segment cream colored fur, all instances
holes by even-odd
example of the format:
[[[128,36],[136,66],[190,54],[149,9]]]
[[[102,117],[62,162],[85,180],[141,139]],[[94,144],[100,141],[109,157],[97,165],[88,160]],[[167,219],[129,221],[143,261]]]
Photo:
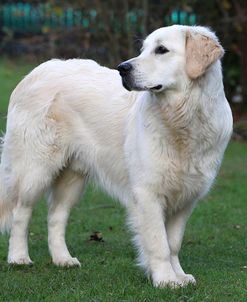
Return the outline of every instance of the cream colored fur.
[[[130,84],[139,92],[129,92],[124,89],[118,72],[99,65],[93,61],[74,59],[65,61],[53,60],[46,62],[36,68],[21,81],[11,95],[8,113],[7,130],[4,139],[0,170],[0,225],[2,230],[10,228],[10,236],[8,262],[18,264],[31,264],[28,252],[27,239],[27,228],[34,204],[44,192],[49,191],[48,239],[50,252],[54,263],[63,266],[81,265],[77,259],[71,257],[65,242],[65,228],[71,207],[79,200],[89,176],[111,195],[118,199],[127,207],[130,227],[135,235],[134,241],[138,249],[140,263],[152,279],[154,286],[182,286],[195,281],[192,275],[184,273],[178,258],[186,222],[198,200],[208,192],[216,176],[232,131],[232,115],[224,93],[220,59],[223,51],[215,35],[205,27],[172,26],[156,30],[145,39],[141,55],[128,61],[133,67]],[[202,54],[201,45],[205,40],[210,44],[209,51],[212,47],[218,50],[212,55],[206,53],[203,46],[203,60],[194,57]],[[160,43],[170,51],[165,54],[155,54],[155,49]],[[162,88],[156,90],[151,88],[158,85]],[[196,44],[192,41],[196,35]]]

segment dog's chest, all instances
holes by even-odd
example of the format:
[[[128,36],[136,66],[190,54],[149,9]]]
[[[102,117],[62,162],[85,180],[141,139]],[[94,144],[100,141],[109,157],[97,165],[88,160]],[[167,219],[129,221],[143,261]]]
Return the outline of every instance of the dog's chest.
[[[137,142],[128,154],[132,159],[130,167],[132,178],[134,185],[141,185],[153,191],[160,200],[163,201],[168,208],[173,209],[195,201],[207,193],[217,173],[228,138],[221,137],[221,131],[219,131],[219,137],[211,135],[209,129],[196,124],[191,128],[187,127],[181,127],[178,132],[175,128],[171,130],[158,125],[144,124],[144,126],[131,140]]]
[[[184,150],[185,154],[163,147],[163,153],[158,158],[157,154],[149,157],[148,163],[146,163],[144,170],[145,171],[146,183],[150,185],[159,196],[164,199],[164,201],[169,208],[178,207],[186,203],[193,202],[207,193],[216,175],[220,161],[220,157],[215,154],[201,154],[193,153],[189,154]]]
[[[189,203],[199,199],[207,193],[216,175],[219,161],[215,158],[209,157],[200,158],[196,157],[188,157],[185,159],[182,157],[176,159],[166,158],[161,159],[160,167],[156,166],[154,169],[157,175],[161,175],[161,178],[156,182],[157,186],[157,191],[160,191],[160,195],[164,194],[164,200],[167,206],[172,207],[178,207],[186,203]]]

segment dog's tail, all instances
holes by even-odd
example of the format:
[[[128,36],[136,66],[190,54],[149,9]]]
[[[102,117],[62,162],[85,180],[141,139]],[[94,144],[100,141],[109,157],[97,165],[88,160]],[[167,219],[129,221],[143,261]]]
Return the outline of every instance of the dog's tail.
[[[8,196],[4,182],[4,177],[1,165],[0,166],[0,232],[4,233],[9,231],[11,227],[12,223],[12,214],[14,206],[14,205],[11,201],[11,200]]]
[[[9,193],[8,195],[6,184],[6,182],[3,166],[0,160],[0,232],[2,233],[9,232],[10,229],[12,224],[13,210],[13,209],[15,205],[12,198],[11,197]],[[1,157],[1,152],[2,146],[1,144],[0,146],[0,159]],[[0,144],[4,143],[0,142]]]

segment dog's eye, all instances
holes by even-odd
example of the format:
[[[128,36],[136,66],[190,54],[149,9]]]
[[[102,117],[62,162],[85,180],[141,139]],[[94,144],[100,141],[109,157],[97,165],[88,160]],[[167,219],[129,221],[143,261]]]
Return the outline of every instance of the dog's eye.
[[[170,51],[165,47],[166,46],[161,45],[155,48],[155,54],[164,54]]]

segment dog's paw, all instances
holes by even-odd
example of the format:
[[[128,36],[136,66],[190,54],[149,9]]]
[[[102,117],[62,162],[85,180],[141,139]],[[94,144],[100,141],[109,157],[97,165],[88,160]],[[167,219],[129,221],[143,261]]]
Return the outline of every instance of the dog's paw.
[[[173,271],[171,271],[168,273],[161,270],[157,270],[153,276],[153,283],[154,287],[158,287],[162,288],[167,287],[174,289],[184,286],[183,282],[179,279]]]
[[[179,280],[185,285],[183,286],[185,286],[189,284],[191,284],[196,285],[196,281],[193,275],[189,274],[186,274],[182,275],[178,275]]]
[[[19,256],[17,257],[9,257],[8,259],[8,263],[12,265],[32,265],[33,263],[33,261],[29,258],[31,257],[25,256]]]
[[[74,257],[63,257],[59,258],[53,259],[53,263],[58,266],[63,267],[69,267],[78,266],[80,267],[81,265],[78,259]]]
[[[163,288],[168,287],[172,289],[175,289],[185,286],[185,285],[180,279],[176,278],[170,278],[172,279],[157,280],[153,282],[154,287],[156,287]]]

